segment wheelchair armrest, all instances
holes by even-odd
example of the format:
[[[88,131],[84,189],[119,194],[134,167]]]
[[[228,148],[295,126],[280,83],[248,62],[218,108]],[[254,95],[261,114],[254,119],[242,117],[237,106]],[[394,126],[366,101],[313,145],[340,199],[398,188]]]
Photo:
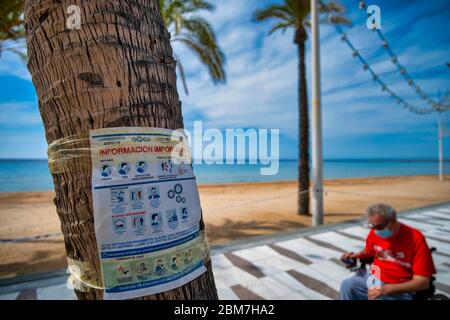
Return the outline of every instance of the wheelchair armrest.
[[[374,258],[372,257],[369,257],[365,258],[359,259],[361,264],[372,264],[374,260]]]
[[[371,265],[373,263],[374,259],[373,257],[367,257],[359,259],[360,261],[360,269],[366,269],[366,265]]]

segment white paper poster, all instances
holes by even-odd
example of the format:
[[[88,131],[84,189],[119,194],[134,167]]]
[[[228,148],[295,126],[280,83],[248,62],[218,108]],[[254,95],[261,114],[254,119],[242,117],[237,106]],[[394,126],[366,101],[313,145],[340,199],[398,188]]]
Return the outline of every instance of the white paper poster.
[[[106,128],[90,131],[92,166],[92,183],[95,229],[101,264],[104,290],[104,299],[128,299],[170,290],[191,281],[206,271],[202,254],[202,241],[199,228],[201,213],[199,195],[191,164],[179,161],[189,153],[186,138],[179,132],[166,129],[152,128]]]

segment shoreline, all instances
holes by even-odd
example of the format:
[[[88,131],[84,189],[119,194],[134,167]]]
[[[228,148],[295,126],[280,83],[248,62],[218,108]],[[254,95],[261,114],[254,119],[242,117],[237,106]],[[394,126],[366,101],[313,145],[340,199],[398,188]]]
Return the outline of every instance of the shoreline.
[[[419,175],[412,175],[380,176],[351,177],[338,178],[324,179],[324,184],[331,184],[345,182],[353,183],[356,182],[365,182],[368,180],[396,179],[419,178],[429,178],[436,177],[437,180],[439,175],[432,175],[423,174]],[[275,184],[296,183],[299,181],[290,179],[288,180],[249,181],[237,182],[226,182],[222,183],[218,182],[214,183],[197,183],[198,187],[200,188],[204,187],[209,188],[219,187],[242,186],[257,184]],[[7,195],[24,194],[35,194],[50,193],[54,193],[54,190],[50,190],[34,191],[24,191],[0,192],[0,198]],[[450,181],[450,177],[444,176],[444,181]]]

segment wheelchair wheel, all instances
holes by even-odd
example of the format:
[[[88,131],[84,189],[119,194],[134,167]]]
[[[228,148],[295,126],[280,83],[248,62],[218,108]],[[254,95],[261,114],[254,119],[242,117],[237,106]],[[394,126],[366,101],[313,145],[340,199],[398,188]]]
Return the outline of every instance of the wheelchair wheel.
[[[435,294],[428,300],[449,300],[449,298],[443,294]]]

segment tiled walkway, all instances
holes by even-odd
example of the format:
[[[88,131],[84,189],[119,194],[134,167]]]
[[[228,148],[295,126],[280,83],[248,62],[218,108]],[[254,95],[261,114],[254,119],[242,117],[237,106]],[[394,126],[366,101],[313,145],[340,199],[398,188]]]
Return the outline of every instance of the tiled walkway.
[[[348,251],[358,251],[363,248],[368,229],[363,227],[363,220],[302,230],[297,232],[274,237],[265,237],[213,249],[212,255],[213,268],[220,299],[336,299],[341,281],[352,275],[339,260],[342,253]],[[432,255],[438,272],[436,282],[437,292],[450,296],[450,204],[414,210],[400,214],[400,221],[421,230],[426,237],[430,247],[436,247],[437,251]],[[65,283],[67,276],[63,273],[53,273],[37,279],[17,279],[17,281],[0,282],[0,299],[75,299],[72,291],[68,289]]]

